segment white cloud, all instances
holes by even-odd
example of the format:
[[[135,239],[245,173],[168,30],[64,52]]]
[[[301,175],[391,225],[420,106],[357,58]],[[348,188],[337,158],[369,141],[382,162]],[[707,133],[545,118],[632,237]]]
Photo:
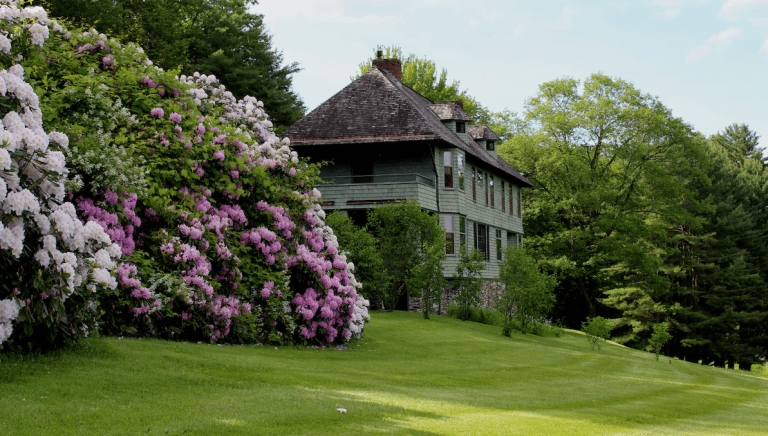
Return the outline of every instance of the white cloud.
[[[680,14],[682,5],[685,3],[692,1],[693,0],[653,0],[653,4],[662,7],[666,9],[662,14],[663,19],[672,19]],[[709,0],[697,0],[698,4]]]
[[[710,54],[713,48],[720,50],[724,49],[730,43],[741,35],[742,31],[740,27],[732,27],[713,35],[708,38],[703,45],[692,48],[687,54],[686,57],[686,62],[694,62]]]
[[[767,55],[768,55],[768,40],[766,40],[762,45],[759,51]]]
[[[683,2],[684,4],[685,0],[653,0],[653,4],[668,8],[673,7],[679,7]]]
[[[568,30],[570,27],[574,16],[578,14],[577,10],[567,7],[565,7],[562,12],[560,17],[555,24],[555,29],[564,30]]]
[[[712,52],[710,45],[703,45],[701,46],[695,47],[690,50],[689,51],[686,56],[686,62],[694,62],[706,56]]]
[[[735,39],[741,35],[742,31],[740,27],[732,27],[709,37],[706,42],[708,44],[714,45],[718,48],[723,48]]]
[[[768,0],[727,0],[721,8],[718,14],[721,18],[732,20],[736,20],[744,18],[754,22],[765,22],[765,18],[768,13],[765,9],[761,9],[761,7],[768,7]]]

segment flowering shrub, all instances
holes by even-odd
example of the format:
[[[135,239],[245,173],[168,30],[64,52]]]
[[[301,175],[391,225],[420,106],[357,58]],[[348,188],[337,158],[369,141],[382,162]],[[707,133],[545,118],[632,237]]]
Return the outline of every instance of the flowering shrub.
[[[101,288],[116,288],[116,282],[110,271],[115,267],[114,259],[121,255],[119,247],[113,244],[103,228],[94,222],[83,223],[78,219],[74,205],[65,201],[64,181],[68,173],[64,154],[69,142],[67,136],[55,131],[45,133],[39,99],[32,86],[25,81],[25,69],[17,61],[43,45],[49,34],[50,21],[42,8],[20,8],[13,0],[0,4],[0,21],[4,34],[0,41],[0,114],[4,118],[0,130],[0,274],[2,281],[0,292],[0,344],[13,341],[13,320],[22,327],[15,345],[22,349],[57,346],[87,335],[95,325],[96,292]]]
[[[61,257],[41,243],[43,253],[36,257],[38,270],[58,271],[68,289],[98,289],[81,315],[95,320],[98,311],[104,333],[120,335],[151,335],[192,340],[327,344],[341,343],[360,335],[367,317],[367,302],[356,292],[360,288],[318,204],[319,192],[313,188],[318,169],[301,160],[286,141],[276,136],[260,101],[250,96],[238,101],[212,76],[175,77],[153,66],[138,46],[125,45],[94,32],[71,34],[62,30],[51,32],[41,50],[27,50],[14,68],[26,68],[37,91],[26,98],[39,100],[42,114],[17,116],[27,124],[37,120],[66,134],[51,134],[52,168],[60,170],[50,184],[61,202],[65,196],[71,203],[49,206],[52,213],[49,235],[67,246],[68,237],[80,230],[84,243],[72,249],[78,263],[69,276],[62,265],[74,259]],[[15,229],[10,216],[18,209],[37,223],[28,194],[9,203],[9,212],[3,211],[3,222]],[[59,296],[52,279],[43,273],[38,281],[24,280]],[[24,303],[32,288],[26,284],[18,298],[0,289],[0,297]],[[55,27],[37,7],[38,22]],[[25,272],[29,263],[19,258],[17,263]],[[3,9],[21,10],[15,4],[5,3]],[[22,36],[32,31],[16,27]],[[38,191],[49,185],[37,184]]]

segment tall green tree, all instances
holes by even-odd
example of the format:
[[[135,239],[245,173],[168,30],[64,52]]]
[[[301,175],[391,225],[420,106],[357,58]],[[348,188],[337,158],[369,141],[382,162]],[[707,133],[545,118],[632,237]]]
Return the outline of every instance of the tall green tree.
[[[472,309],[477,307],[481,301],[480,296],[483,280],[481,274],[486,267],[485,254],[478,249],[469,250],[462,244],[459,254],[459,261],[456,268],[455,280],[458,292],[455,299],[457,305],[459,310],[458,316],[463,320],[468,319],[472,313]]]
[[[507,248],[504,254],[504,260],[500,266],[499,280],[504,284],[505,290],[500,299],[497,306],[505,317],[504,334],[508,336],[511,329],[511,319],[516,319],[520,322],[522,333],[526,334],[527,328],[541,322],[542,318],[547,314],[554,304],[554,290],[556,283],[555,277],[542,272],[536,260],[526,253],[525,249],[512,246]]]
[[[525,116],[526,122],[511,139],[500,146],[500,153],[526,175],[536,187],[524,197],[527,246],[549,271],[557,276],[555,317],[576,329],[585,318],[602,314],[615,315],[599,302],[611,289],[632,287],[647,292],[663,292],[668,286],[667,279],[656,274],[659,265],[656,259],[657,239],[665,235],[671,220],[684,221],[685,210],[679,206],[687,196],[690,165],[681,164],[702,154],[694,145],[692,129],[655,98],[639,91],[629,82],[596,73],[582,83],[568,77],[540,85],[539,93],[527,102]]]
[[[306,110],[301,99],[292,89],[292,75],[300,70],[297,63],[284,64],[281,52],[272,47],[272,40],[264,25],[262,15],[250,12],[250,8],[257,4],[254,0],[38,0],[48,8],[50,16],[66,18],[76,25],[95,29],[126,42],[138,43],[158,65],[167,70],[179,69],[182,74],[190,74],[196,71],[206,75],[214,74],[238,99],[250,94],[262,101],[278,131],[289,126],[300,119]]]
[[[737,364],[746,370],[766,351],[766,302],[768,298],[764,263],[768,255],[766,251],[766,226],[765,189],[767,182],[763,160],[756,141],[757,136],[745,126],[734,125],[708,139],[699,136],[695,142],[704,152],[703,159],[688,162],[707,176],[692,180],[690,194],[680,206],[689,211],[685,220],[672,222],[665,238],[661,235],[654,239],[655,260],[652,264],[655,277],[664,278],[665,286],[653,288],[636,276],[625,276],[631,281],[624,286],[607,291],[603,303],[620,311],[620,317],[614,325],[624,332],[616,340],[643,348],[653,342],[651,329],[655,323],[668,322],[672,339],[667,348],[669,353],[693,361],[733,367]]]
[[[768,176],[756,134],[745,125],[727,126],[724,132],[713,135],[706,144],[706,152],[711,162],[709,173],[711,183],[701,185],[696,191],[701,203],[710,206],[696,211],[703,219],[698,241],[689,252],[696,261],[681,288],[689,292],[682,298],[676,311],[678,326],[684,334],[678,334],[679,345],[678,352],[695,360],[714,361],[716,365],[733,367],[737,362],[742,369],[748,369],[759,356],[765,356],[768,340],[766,325],[768,321],[768,285],[765,266],[768,258],[768,230],[765,192],[768,185]]]
[[[446,254],[445,245],[432,240],[423,239],[421,249],[422,261],[413,266],[411,273],[411,277],[408,283],[409,289],[420,292],[421,304],[421,310],[425,319],[429,319],[430,315],[433,311],[434,306],[438,304],[445,291],[447,285],[447,281],[444,275],[443,266],[442,262],[446,259]]]
[[[427,297],[432,298],[433,292],[437,292],[437,288],[433,286],[427,290],[424,286],[431,285],[428,277],[436,277],[434,265],[442,260],[437,252],[445,253],[445,233],[439,223],[438,218],[421,209],[413,199],[401,204],[391,204],[369,210],[368,225],[370,230],[379,241],[379,252],[383,262],[383,269],[386,273],[383,282],[383,293],[385,309],[395,309],[400,300],[409,296],[421,296],[425,289],[428,293]]]

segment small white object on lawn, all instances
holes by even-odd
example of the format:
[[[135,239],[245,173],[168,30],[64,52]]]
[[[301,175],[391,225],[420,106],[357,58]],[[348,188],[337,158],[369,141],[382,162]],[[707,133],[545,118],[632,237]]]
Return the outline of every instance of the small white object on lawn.
[[[345,408],[338,408],[337,411],[341,413],[346,413],[347,411],[347,409]]]

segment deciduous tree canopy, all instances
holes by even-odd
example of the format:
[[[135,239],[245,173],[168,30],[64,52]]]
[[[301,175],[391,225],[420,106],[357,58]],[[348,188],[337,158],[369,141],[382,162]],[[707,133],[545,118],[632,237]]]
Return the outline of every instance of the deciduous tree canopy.
[[[692,142],[693,134],[690,126],[675,117],[656,99],[641,93],[628,82],[597,74],[584,81],[582,93],[577,80],[562,79],[542,84],[539,93],[527,102],[526,119],[530,126],[501,146],[500,152],[535,184],[532,194],[527,196],[526,233],[528,245],[559,278],[557,316],[566,318],[568,324],[576,327],[584,317],[596,315],[598,300],[604,291],[623,281],[628,260],[650,269],[647,286],[665,286],[652,277],[655,270],[649,255],[650,238],[666,229],[665,219],[685,212],[678,206],[686,193],[679,164],[688,156],[696,158]]]
[[[691,360],[747,368],[760,356],[765,356],[767,341],[765,322],[768,316],[767,264],[768,216],[766,162],[756,134],[744,125],[733,125],[711,138],[702,137],[655,98],[642,93],[627,82],[595,73],[583,83],[567,78],[541,84],[539,93],[527,102],[525,118],[516,122],[517,129],[500,148],[500,152],[532,181],[536,188],[525,197],[527,245],[559,279],[555,316],[574,328],[586,318],[600,314],[610,319],[616,340],[638,348],[647,347],[655,325],[667,321],[672,337],[664,352]]]

